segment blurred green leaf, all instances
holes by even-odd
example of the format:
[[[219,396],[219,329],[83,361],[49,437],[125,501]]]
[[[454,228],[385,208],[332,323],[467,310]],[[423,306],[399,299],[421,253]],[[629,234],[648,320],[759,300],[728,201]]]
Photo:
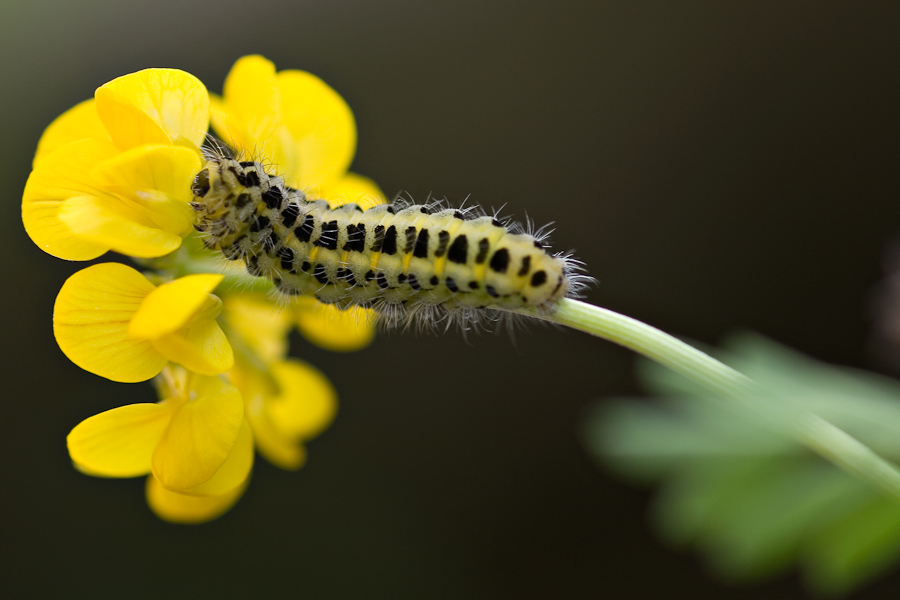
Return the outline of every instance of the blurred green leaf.
[[[651,404],[645,399],[603,402],[588,417],[585,432],[587,446],[605,463],[625,475],[661,484],[652,515],[662,534],[671,542],[701,549],[713,571],[738,582],[773,575],[795,564],[802,569],[811,589],[825,596],[843,593],[893,564],[900,555],[900,503],[865,481],[858,480],[800,445],[780,424],[796,414],[810,412],[843,429],[889,460],[900,457],[900,383],[877,375],[821,364],[759,337],[745,334],[729,343],[726,362],[759,383],[758,389],[736,402],[720,399],[671,371],[648,362],[640,368],[642,382],[662,399]]]

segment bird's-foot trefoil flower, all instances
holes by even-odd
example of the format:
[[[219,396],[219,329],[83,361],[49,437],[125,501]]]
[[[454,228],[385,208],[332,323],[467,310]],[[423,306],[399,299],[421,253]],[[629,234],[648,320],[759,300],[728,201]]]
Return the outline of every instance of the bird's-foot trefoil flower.
[[[155,380],[161,401],[156,404],[124,404],[86,420],[73,429],[67,441],[73,464],[86,474],[108,477],[147,476],[146,499],[159,518],[178,523],[199,523],[221,516],[239,499],[248,485],[253,446],[274,464],[287,469],[298,469],[306,460],[305,443],[327,427],[336,415],[337,395],[329,380],[310,364],[288,357],[288,333],[293,327],[323,348],[347,352],[367,346],[374,336],[374,320],[367,310],[338,311],[307,298],[276,301],[270,283],[249,283],[246,273],[238,276],[197,241],[191,185],[202,166],[210,127],[235,153],[266,161],[293,186],[337,206],[351,201],[365,207],[385,202],[373,181],[347,171],[356,147],[356,125],[347,103],[318,77],[299,71],[276,72],[273,64],[260,56],[241,58],[227,78],[223,96],[210,98],[205,86],[192,75],[175,69],[148,69],[118,78],[98,88],[93,99],[80,103],[53,121],[40,140],[22,202],[23,222],[30,237],[45,252],[67,260],[92,260],[112,250],[135,260],[140,271],[119,263],[96,264],[71,275],[60,291],[54,309],[54,334],[63,353],[83,369],[120,383]]]
[[[118,263],[103,263],[86,268],[69,278],[58,295],[54,310],[54,332],[59,346],[71,360],[86,370],[115,381],[126,382],[146,381],[157,375],[170,360],[198,373],[212,375],[229,371],[234,361],[231,347],[216,319],[221,309],[221,300],[210,293],[222,279],[222,275],[190,275],[156,287],[148,279],[132,268]]]
[[[316,436],[333,421],[337,407],[337,396],[329,380],[318,370],[307,363],[294,359],[281,359],[266,364],[264,369],[239,359],[231,373],[231,379],[245,399],[247,417],[252,429],[259,452],[270,462],[284,469],[298,469],[305,463],[306,457],[304,443]]]
[[[244,417],[244,403],[240,392],[221,378],[198,375],[182,369],[175,370],[167,367],[160,377],[159,389],[162,400],[155,404],[131,404],[100,413],[82,422],[72,430],[67,439],[70,455],[75,466],[87,474],[106,477],[133,477],[150,475],[153,480],[148,486],[148,498],[154,510],[170,520],[194,521],[202,507],[211,513],[230,506],[244,489],[253,461],[253,438],[248,421]],[[179,510],[184,512],[184,518],[178,518]]]
[[[110,250],[137,257],[157,257],[177,249],[183,237],[192,230],[193,214],[189,207],[191,181],[202,163],[199,148],[206,135],[209,121],[209,99],[205,86],[190,74],[172,69],[148,69],[110,81],[96,91],[94,99],[81,103],[55,120],[42,136],[23,197],[22,216],[27,233],[38,246],[52,255],[69,260],[91,260]]]

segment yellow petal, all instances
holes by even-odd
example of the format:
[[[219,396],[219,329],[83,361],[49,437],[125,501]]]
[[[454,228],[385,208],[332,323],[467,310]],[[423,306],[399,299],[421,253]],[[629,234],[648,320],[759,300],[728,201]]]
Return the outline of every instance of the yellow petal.
[[[95,93],[97,112],[107,132],[120,149],[125,150],[144,144],[169,144],[183,138],[200,147],[205,137],[209,122],[209,98],[205,87],[197,78],[183,71],[172,69],[145,69],[116,79],[100,87]]]
[[[147,480],[146,496],[149,507],[160,518],[169,522],[183,524],[198,524],[210,521],[219,517],[229,510],[243,494],[249,482],[249,478],[240,486],[222,495],[216,496],[201,496],[182,494],[168,490],[159,483],[154,477],[150,476]]]
[[[348,173],[338,180],[326,186],[312,191],[316,197],[328,201],[331,207],[335,208],[348,203],[355,203],[365,210],[387,202],[384,194],[373,180],[354,173]]]
[[[353,157],[356,143],[356,128],[352,113],[342,98],[316,76],[300,71],[284,71],[276,75],[272,63],[259,56],[249,56],[241,59],[235,64],[226,81],[224,99],[213,109],[213,125],[218,134],[241,150],[251,150],[256,157],[276,165],[289,185],[303,189],[315,188],[333,183],[343,176]]]
[[[304,362],[294,359],[274,363],[269,367],[281,388],[281,392],[266,403],[266,408],[275,427],[287,436],[304,440],[313,438],[330,425],[335,416],[337,408],[337,395],[330,381],[319,370]]]
[[[316,76],[303,71],[289,70],[278,73],[277,80],[281,95],[281,107],[282,123],[289,133],[292,148],[295,154],[294,161],[279,165],[285,168],[291,186],[316,188],[334,182],[344,175],[352,160],[356,147],[356,126],[352,112],[341,96]]]
[[[233,351],[227,338],[216,321],[209,319],[196,319],[178,331],[152,340],[154,347],[171,361],[178,363],[191,370],[206,375],[214,375],[226,372],[232,368],[234,363]]]
[[[252,420],[252,424],[256,448],[265,459],[279,468],[287,470],[296,470],[304,466],[306,459],[306,450],[302,443],[284,435],[277,429],[268,416],[264,414]]]
[[[177,249],[181,245],[182,236],[142,223],[144,216],[132,206],[124,205],[118,198],[103,195],[99,196],[80,196],[71,198],[60,204],[57,215],[60,222],[82,240],[86,240],[127,255],[142,258],[151,258],[163,256]]]
[[[114,381],[125,382],[145,381],[159,373],[167,361],[149,342],[130,338],[127,333],[128,322],[137,311],[144,299],[155,288],[140,273],[122,264],[106,263],[89,267],[71,276],[62,287],[54,306],[54,334],[61,349],[68,358],[83,369]]]
[[[43,158],[30,177],[23,199],[23,220],[32,239],[47,251],[62,258],[83,260],[96,257],[110,249],[137,257],[157,257],[168,253],[180,246],[181,236],[189,232],[193,217],[185,192],[189,187],[188,170],[197,168],[200,160],[186,149],[152,147],[119,154],[111,143],[94,140],[82,140],[62,147]],[[121,192],[126,184],[151,185],[159,183],[178,191],[181,196],[177,201],[162,202],[151,193],[143,193],[138,189],[125,189],[126,196],[115,196],[109,191]],[[153,171],[160,173],[155,181],[150,177]]]
[[[249,477],[253,465],[254,455],[253,435],[249,422],[245,418],[241,425],[237,439],[231,452],[226,460],[211,479],[184,492],[200,496],[219,496],[240,487]]]
[[[71,431],[66,439],[71,459],[81,471],[92,475],[110,477],[136,477],[150,472],[152,455],[170,420],[172,411],[168,406],[159,404],[133,404],[104,412],[84,420]]]
[[[77,234],[59,218],[61,203],[53,201],[37,201],[23,205],[22,216],[26,231],[35,244],[49,254],[61,259],[77,261],[91,260],[100,256],[109,250],[109,246],[87,238]]]
[[[224,300],[224,315],[229,326],[266,362],[283,357],[287,351],[287,335],[292,325],[287,311],[260,295],[242,294],[228,294]]]
[[[325,349],[343,352],[359,350],[369,345],[374,338],[376,326],[376,313],[370,309],[352,307],[346,310],[341,310],[331,305],[319,304],[313,298],[298,298],[295,311],[296,323],[299,331],[311,342]]]
[[[68,143],[89,138],[96,138],[102,140],[109,140],[108,136],[100,121],[96,111],[94,100],[90,99],[80,103],[56,118],[44,132],[39,142],[34,160],[34,164],[54,150]]]
[[[22,200],[29,201],[40,199],[61,201],[75,195],[98,194],[101,190],[90,176],[90,172],[97,164],[116,155],[119,151],[108,141],[93,139],[83,139],[60,147],[47,154],[36,166],[32,172]]]
[[[205,389],[203,394],[189,400],[173,415],[170,425],[160,441],[152,458],[152,470],[155,477],[167,488],[174,491],[185,492],[210,480],[223,465],[235,448],[244,418],[243,400],[237,389],[215,378],[207,378],[216,391]],[[233,481],[230,489],[237,487],[242,481]],[[196,374],[195,378],[205,379]]]
[[[276,381],[269,371],[263,372],[239,360],[228,376],[234,384],[240,390],[245,402],[245,415],[251,426],[257,450],[271,463],[283,469],[290,470],[297,470],[306,462],[306,450],[297,438],[287,435],[274,424],[268,410],[268,404],[280,391]]]
[[[91,172],[92,179],[107,191],[126,198],[140,209],[144,220],[167,232],[182,236],[191,231],[195,215],[189,204],[192,198],[191,183],[201,168],[199,153],[180,146],[145,145],[119,154],[97,165]]]
[[[270,139],[279,126],[280,106],[280,99],[276,82],[275,67],[271,62],[258,55],[244,56],[236,62],[226,78],[224,89],[225,109],[230,117],[240,123],[240,128],[247,137],[244,148],[260,152],[265,150],[256,146]],[[219,131],[222,135],[228,131]]]
[[[154,339],[175,331],[187,325],[188,321],[210,300],[209,295],[222,280],[223,275],[207,274],[198,274],[186,276],[164,284],[152,290],[146,297],[131,322],[129,332],[133,337],[145,339]],[[209,318],[215,318],[215,313]]]
[[[120,150],[127,150],[145,144],[161,144],[172,143],[168,135],[159,122],[133,103],[129,97],[110,88],[105,89],[101,87],[94,93],[99,117],[110,137]]]
[[[88,174],[95,165],[115,154],[118,150],[108,141],[88,139],[67,144],[43,156],[30,175],[23,195],[22,216],[26,231],[33,241],[46,252],[54,256],[68,260],[89,260],[97,257],[109,250],[109,246],[96,240],[86,238],[76,233],[58,217],[64,202],[73,197],[103,194]]]
[[[182,146],[158,145],[147,144],[116,154],[93,169],[91,175],[101,186],[117,191],[128,190],[152,189],[170,192],[190,200],[190,183],[201,167],[200,154]]]
[[[211,95],[211,126],[218,137],[224,141],[227,145],[241,153],[246,149],[255,147],[241,119],[229,112],[228,106],[221,97]]]

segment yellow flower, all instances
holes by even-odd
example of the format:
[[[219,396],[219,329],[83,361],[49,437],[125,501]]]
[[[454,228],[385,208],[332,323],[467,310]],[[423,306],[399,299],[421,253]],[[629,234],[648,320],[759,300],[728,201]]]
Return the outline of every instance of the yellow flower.
[[[174,69],[149,69],[115,79],[96,90],[95,98],[68,110],[49,126],[42,137],[23,196],[22,215],[27,233],[38,246],[52,255],[69,260],[91,260],[111,250],[138,257],[158,257],[173,251],[191,230],[194,216],[188,204],[191,198],[190,183],[202,165],[198,148],[205,138],[209,120],[209,98],[205,87],[194,76]]]
[[[151,474],[153,481],[148,483],[148,500],[157,512],[179,521],[198,520],[198,509],[206,509],[207,518],[213,518],[228,508],[243,491],[253,463],[253,440],[249,425],[244,416],[244,403],[238,390],[218,377],[201,376],[182,370],[174,371],[167,368],[161,388],[163,399],[157,404],[134,404],[113,409],[88,418],[73,429],[66,440],[72,462],[86,474],[104,477],[133,477]],[[182,495],[206,498],[195,501],[184,499]]]
[[[365,208],[384,203],[384,195],[375,183],[369,179],[347,171],[356,150],[356,129],[354,117],[348,105],[334,90],[316,76],[299,70],[287,70],[276,73],[273,63],[260,56],[241,57],[235,64],[226,79],[223,98],[212,97],[212,125],[217,134],[234,148],[251,151],[276,169],[290,187],[303,190],[313,197],[328,200],[333,207],[353,201]]]
[[[288,185],[300,189],[315,189],[342,180],[355,153],[356,141],[355,121],[349,107],[337,93],[320,79],[306,72],[291,70],[276,73],[272,63],[260,56],[247,56],[237,61],[226,79],[223,98],[213,98],[212,124],[217,133],[234,147],[250,150],[276,166]]]
[[[157,286],[136,270],[117,263],[90,266],[66,280],[54,306],[54,333],[61,350],[78,366],[114,381],[135,382],[157,377],[161,402],[118,407],[82,421],[67,438],[73,464],[87,474],[106,477],[147,476],[146,496],[151,509],[162,519],[182,523],[202,523],[223,514],[240,498],[248,484],[254,445],[275,465],[294,470],[305,464],[305,444],[332,423],[337,407],[336,392],[324,374],[304,362],[286,358],[288,331],[295,326],[317,345],[342,352],[370,344],[374,334],[372,311],[356,308],[343,312],[309,298],[284,298],[278,303],[261,295],[228,291],[224,303],[212,294],[224,275],[193,274]],[[355,153],[356,130],[352,112],[340,96],[315,76],[298,71],[275,72],[274,65],[260,56],[239,59],[227,78],[223,98],[210,99],[205,87],[194,76],[173,69],[150,69],[116,79],[97,89],[94,97],[63,114],[47,128],[39,143],[22,202],[23,221],[30,238],[49,254],[69,260],[91,260],[110,250],[140,258],[167,258],[146,263],[176,273],[204,271],[209,259],[198,242],[174,253],[192,228],[191,183],[203,167],[200,149],[212,117],[218,135],[240,152],[252,151],[290,185],[336,206],[350,201],[367,208],[385,201],[373,181],[346,171]],[[229,340],[215,320],[224,306]]]
[[[252,429],[257,449],[270,462],[284,469],[299,469],[305,462],[306,455],[303,443],[318,435],[333,421],[337,407],[337,398],[335,390],[327,378],[319,371],[307,363],[293,359],[274,361],[266,365],[265,371],[239,360],[229,376],[245,399],[247,417]]]
[[[225,297],[225,318],[231,337],[239,339],[246,348],[239,356],[229,375],[230,380],[241,392],[245,400],[247,417],[250,423],[258,450],[270,462],[284,469],[298,469],[305,463],[304,442],[316,436],[330,424],[336,413],[337,395],[327,377],[308,363],[293,359],[285,359],[287,348],[287,335],[293,316],[290,311],[277,306],[261,295],[245,295],[230,295]],[[353,339],[352,334],[343,336],[344,343]]]
[[[233,353],[229,343],[215,319],[221,309],[221,301],[210,293],[222,279],[221,275],[192,275],[156,287],[134,269],[117,263],[105,263],[86,268],[70,277],[62,287],[54,307],[54,332],[60,348],[74,363],[86,370],[115,381],[134,382],[147,380],[158,374],[169,361],[177,362],[198,373],[212,375],[227,371],[233,366]]]

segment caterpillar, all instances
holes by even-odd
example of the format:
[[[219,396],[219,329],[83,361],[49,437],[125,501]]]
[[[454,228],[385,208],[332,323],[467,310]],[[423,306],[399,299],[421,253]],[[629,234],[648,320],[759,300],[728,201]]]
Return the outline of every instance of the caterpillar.
[[[581,263],[567,254],[551,254],[545,245],[546,235],[542,229],[529,231],[516,223],[504,222],[473,207],[465,209],[446,208],[442,203],[408,204],[398,201],[364,210],[354,203],[332,208],[325,201],[308,199],[304,192],[288,187],[282,178],[268,173],[260,162],[236,160],[220,147],[206,151],[207,164],[193,180],[191,205],[199,217],[194,227],[205,235],[204,246],[220,251],[227,260],[243,260],[250,275],[268,278],[282,295],[312,295],[321,302],[346,308],[354,305],[376,309],[384,326],[391,327],[417,322],[424,327],[455,323],[466,329],[487,319],[498,322],[510,310],[532,307],[548,313],[561,298],[576,295],[592,279],[581,273]]]

